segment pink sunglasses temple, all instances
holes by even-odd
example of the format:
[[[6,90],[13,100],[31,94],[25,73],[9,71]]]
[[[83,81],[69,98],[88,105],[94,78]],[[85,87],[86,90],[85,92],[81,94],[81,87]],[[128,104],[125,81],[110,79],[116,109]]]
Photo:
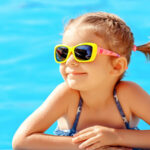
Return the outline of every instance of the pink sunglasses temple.
[[[137,49],[136,45],[133,46],[133,51],[136,51]]]
[[[104,49],[102,48],[98,48],[98,52],[101,54],[107,55],[111,56],[120,57],[120,55],[116,53],[109,50]],[[128,67],[128,65],[126,68],[127,71]]]
[[[101,54],[106,55],[118,57],[120,57],[120,55],[112,51],[101,48],[98,48],[98,52]]]

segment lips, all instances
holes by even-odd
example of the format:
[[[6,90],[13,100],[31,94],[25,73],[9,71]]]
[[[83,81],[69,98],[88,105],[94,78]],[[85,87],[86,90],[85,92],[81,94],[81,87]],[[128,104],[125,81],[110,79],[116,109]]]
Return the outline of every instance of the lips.
[[[67,72],[67,74],[65,74],[69,77],[81,77],[87,75],[87,73],[83,72],[78,72],[72,71],[74,72]]]
[[[79,70],[67,67],[65,70],[66,74],[66,75],[73,76],[78,76],[87,74],[88,73],[81,71],[83,70]]]
[[[79,72],[70,72],[66,74],[70,74],[77,75],[85,74],[87,73]]]

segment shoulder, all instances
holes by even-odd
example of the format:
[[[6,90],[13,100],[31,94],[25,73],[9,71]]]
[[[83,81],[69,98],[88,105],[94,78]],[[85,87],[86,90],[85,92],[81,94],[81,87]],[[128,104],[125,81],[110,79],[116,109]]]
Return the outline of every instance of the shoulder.
[[[70,99],[79,97],[78,96],[78,92],[74,90],[69,88],[66,83],[62,83],[56,87],[43,103],[25,120],[17,131],[15,135],[15,139],[17,139],[17,140],[25,137],[26,136],[30,135],[33,133],[41,133],[45,131],[59,118],[66,113],[66,112],[68,108]]]
[[[116,88],[118,93],[124,97],[127,99],[125,100],[129,99],[131,103],[136,101],[139,100],[141,101],[143,98],[149,97],[149,95],[141,86],[134,82],[128,81],[120,81]]]
[[[68,99],[69,98],[75,97],[75,98],[79,96],[79,92],[76,90],[72,89],[68,86],[66,82],[64,82],[60,84],[54,89],[55,90],[51,93],[54,94],[56,96],[63,98],[64,98],[64,97]]]
[[[51,115],[51,120],[55,120],[55,121],[60,117],[68,113],[68,110],[70,106],[70,101],[72,101],[74,99],[78,99],[79,95],[78,91],[76,91],[70,88],[69,87],[64,81],[63,83],[59,84],[50,94],[38,109],[37,111],[39,111],[42,116],[44,113],[49,114],[50,117]]]
[[[144,92],[144,89],[136,83],[135,82],[127,81],[120,81],[116,88],[117,88],[117,91],[122,94],[122,95],[127,96],[131,98],[135,98],[138,96],[136,95],[140,95],[143,94],[148,95],[148,92],[147,94],[145,90]]]
[[[60,113],[57,118],[59,128],[62,129],[67,129],[71,128],[70,122],[71,118],[74,118],[76,113],[76,109],[78,105],[80,97],[80,95],[79,91],[72,89],[68,86],[66,82],[64,82],[62,83],[56,87],[56,88],[53,92],[51,96],[50,94],[50,98],[52,95],[55,105],[52,106],[54,110],[53,112],[57,112],[56,111]],[[69,128],[68,126],[69,124]]]
[[[117,92],[120,96],[123,101],[127,101],[126,102],[131,112],[140,118],[141,118],[150,124],[150,119],[148,114],[150,113],[150,95],[140,86],[136,83],[128,81],[122,81],[117,85],[116,90],[117,88]]]
[[[53,92],[49,95],[48,100],[49,102],[51,98],[52,100],[50,101],[54,101],[52,102],[57,103],[57,107],[58,105],[62,107],[64,106],[69,107],[71,101],[74,100],[79,99],[80,95],[78,91],[70,88],[67,84],[68,83],[64,82],[60,84],[53,90]]]

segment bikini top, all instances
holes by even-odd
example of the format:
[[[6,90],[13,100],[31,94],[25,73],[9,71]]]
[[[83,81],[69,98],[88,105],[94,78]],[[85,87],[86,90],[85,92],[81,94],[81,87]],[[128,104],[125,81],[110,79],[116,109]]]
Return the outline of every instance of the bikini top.
[[[75,120],[71,129],[67,130],[61,130],[57,127],[54,132],[55,135],[68,136],[72,136],[77,132],[76,130],[78,122],[82,108],[82,105],[83,101],[81,97],[79,102],[77,111]],[[117,96],[116,91],[116,89],[114,89],[113,96],[116,104],[121,116],[124,123],[126,127],[126,129],[140,130],[136,127],[132,128],[129,126],[129,123],[122,108]]]

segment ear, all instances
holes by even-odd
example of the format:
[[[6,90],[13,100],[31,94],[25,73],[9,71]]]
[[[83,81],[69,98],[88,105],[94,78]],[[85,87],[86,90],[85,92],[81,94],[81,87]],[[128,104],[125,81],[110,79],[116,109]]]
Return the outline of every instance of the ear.
[[[127,68],[127,59],[124,57],[118,57],[120,58],[116,58],[112,60],[112,69],[110,73],[113,75],[118,76],[120,76]]]

